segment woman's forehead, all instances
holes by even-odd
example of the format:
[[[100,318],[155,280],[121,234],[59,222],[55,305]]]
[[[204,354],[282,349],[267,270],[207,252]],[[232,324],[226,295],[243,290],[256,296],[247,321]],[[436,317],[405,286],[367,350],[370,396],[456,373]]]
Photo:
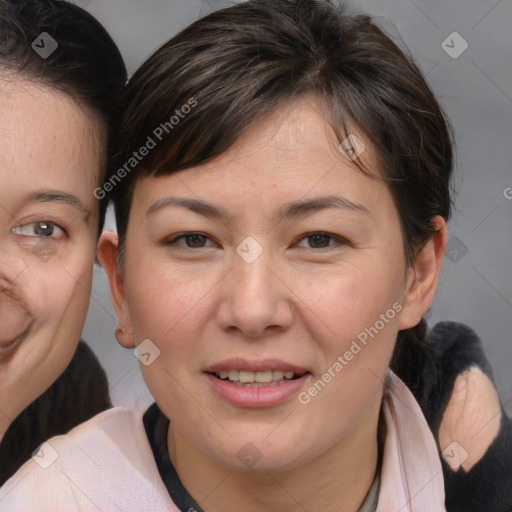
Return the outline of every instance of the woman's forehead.
[[[361,164],[370,169],[375,167],[373,150],[368,142],[359,131],[351,133],[340,143],[323,111],[306,99],[283,107],[270,116],[255,124],[236,140],[230,148],[212,160],[196,167],[168,174],[169,180],[158,180],[166,177],[165,173],[161,173],[158,177],[150,176],[138,179],[147,183],[180,182],[189,184],[193,182],[234,188],[248,186],[275,187],[278,181],[285,181],[309,188],[320,187],[325,182],[331,186],[335,181],[354,179],[364,182],[364,174],[359,167]]]
[[[101,178],[100,174],[104,167],[106,144],[102,119],[65,94],[50,88],[32,83],[26,80],[19,79],[15,82],[3,83],[0,92],[0,110],[3,122],[0,128],[0,138],[2,142],[0,150],[0,160],[12,174],[15,170],[19,179],[16,183],[21,186],[31,184],[34,189],[68,189],[81,196],[83,202],[90,204],[95,202],[91,192]]]

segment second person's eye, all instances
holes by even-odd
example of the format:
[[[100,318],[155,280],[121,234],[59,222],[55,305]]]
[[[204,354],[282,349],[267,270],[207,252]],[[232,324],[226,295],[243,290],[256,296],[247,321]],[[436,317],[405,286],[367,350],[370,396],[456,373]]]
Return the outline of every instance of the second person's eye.
[[[44,222],[37,222],[28,224],[21,226],[16,227],[11,230],[12,234],[34,237],[50,238],[51,237],[59,237],[65,234],[64,230],[53,222],[42,221]]]

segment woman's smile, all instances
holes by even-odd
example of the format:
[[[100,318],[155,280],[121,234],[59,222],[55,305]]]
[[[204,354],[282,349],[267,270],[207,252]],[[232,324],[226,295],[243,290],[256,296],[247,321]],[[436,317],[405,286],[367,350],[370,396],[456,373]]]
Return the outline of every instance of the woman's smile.
[[[262,408],[278,406],[289,399],[293,397],[305,386],[310,374],[307,373],[292,379],[283,378],[278,381],[273,381],[265,383],[232,381],[229,379],[222,379],[213,374],[207,374],[209,381],[214,392],[218,394],[221,398],[236,407],[249,408]]]
[[[222,399],[235,407],[250,408],[261,408],[277,406],[296,395],[309,379],[310,373],[304,367],[292,364],[279,359],[267,359],[259,361],[252,361],[242,358],[234,358],[220,362],[209,367],[204,372],[207,377],[212,390]]]

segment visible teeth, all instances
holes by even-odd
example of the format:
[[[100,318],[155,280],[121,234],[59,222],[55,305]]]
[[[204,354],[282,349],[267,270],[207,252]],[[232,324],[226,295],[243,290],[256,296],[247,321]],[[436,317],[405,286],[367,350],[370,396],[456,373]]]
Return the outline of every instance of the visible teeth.
[[[272,381],[273,380],[271,371],[267,371],[263,372],[256,372],[255,374],[254,381],[256,382],[263,383],[267,383]],[[293,376],[293,371],[292,373],[292,378]]]
[[[254,372],[246,371],[240,371],[239,374],[239,378],[240,382],[245,383],[254,382],[255,378],[255,374]]]
[[[221,370],[215,374],[221,379],[227,379],[233,382],[248,383],[267,383],[276,382],[284,380],[291,380],[295,375],[293,371],[282,371],[278,370],[270,371],[264,371],[256,372],[243,370],[239,371],[235,370]]]

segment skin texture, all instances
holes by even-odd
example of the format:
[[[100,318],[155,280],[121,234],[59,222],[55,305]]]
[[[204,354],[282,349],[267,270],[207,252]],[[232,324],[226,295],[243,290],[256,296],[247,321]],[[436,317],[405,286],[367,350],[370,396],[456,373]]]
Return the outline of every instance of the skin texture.
[[[97,120],[76,102],[62,94],[15,77],[0,83],[0,247],[0,439],[14,418],[53,383],[69,363],[79,341],[89,302],[98,221],[97,202],[92,193],[98,179],[103,159],[100,127]]]
[[[115,309],[122,329],[116,335],[123,346],[132,348],[148,338],[160,349],[160,356],[149,366],[141,365],[143,376],[158,405],[172,421],[168,434],[169,454],[185,486],[207,511],[264,510],[357,511],[375,476],[377,457],[377,429],[383,384],[398,330],[416,325],[427,310],[434,295],[446,239],[446,227],[442,218],[433,219],[438,229],[416,258],[414,269],[406,267],[398,213],[386,184],[363,174],[337,149],[335,139],[320,105],[303,99],[253,127],[229,150],[211,163],[166,176],[139,179],[135,188],[126,241],[124,267],[120,273],[116,261],[117,235],[108,232],[101,237],[98,256],[108,275]],[[306,390],[347,351],[358,334],[371,326],[397,302],[402,309],[306,406],[293,396],[276,406],[251,409],[228,404],[213,390],[205,368],[236,356],[251,361],[277,359],[305,368],[310,373],[301,391]],[[288,203],[338,195],[363,206],[368,212],[330,207],[282,218],[278,214]],[[160,200],[170,197],[206,201],[227,211],[223,218],[208,217],[182,206],[172,205],[147,213]],[[253,263],[247,263],[235,250],[248,235],[254,238],[264,251]],[[251,442],[262,456],[255,466],[248,469],[236,454]],[[165,245],[183,232],[200,232],[209,238],[188,239],[204,247],[188,248],[184,239]],[[361,159],[375,170],[374,156],[368,144]],[[332,234],[331,238],[313,239],[307,236],[321,231]]]

